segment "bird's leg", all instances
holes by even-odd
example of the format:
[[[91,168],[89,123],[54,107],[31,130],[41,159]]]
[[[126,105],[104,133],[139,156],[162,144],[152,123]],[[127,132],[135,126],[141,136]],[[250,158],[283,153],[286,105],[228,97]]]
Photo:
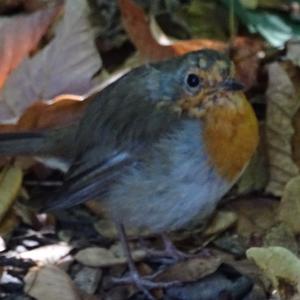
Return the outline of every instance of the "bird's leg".
[[[168,237],[165,233],[162,233],[161,236],[163,242],[164,248],[163,250],[159,250],[149,249],[147,251],[150,256],[158,257],[163,258],[164,261],[169,261],[167,262],[172,263],[184,260],[190,258],[194,258],[195,256],[196,255],[186,253],[179,250],[174,244]]]
[[[184,260],[192,257],[194,255],[189,254],[179,250],[174,244],[168,236],[164,233],[161,236],[163,241],[166,254],[170,254],[168,255],[178,261],[179,260]]]
[[[130,248],[128,242],[124,226],[121,224],[117,224],[117,228],[120,238],[124,253],[127,259],[130,275],[120,278],[113,278],[113,283],[120,284],[133,284],[146,295],[148,299],[153,300],[155,299],[149,291],[150,289],[161,288],[168,288],[172,286],[180,284],[181,283],[176,281],[172,282],[154,282],[150,279],[153,279],[153,276],[141,277],[135,265],[132,257]]]

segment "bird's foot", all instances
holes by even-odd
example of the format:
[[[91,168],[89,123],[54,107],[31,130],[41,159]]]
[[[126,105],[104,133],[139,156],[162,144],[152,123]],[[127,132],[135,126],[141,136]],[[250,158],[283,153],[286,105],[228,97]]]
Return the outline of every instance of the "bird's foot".
[[[131,271],[128,276],[125,276],[121,278],[112,278],[112,280],[113,284],[124,285],[132,284],[136,286],[149,300],[155,300],[154,296],[150,293],[151,288],[152,289],[165,289],[169,288],[173,286],[181,285],[181,282],[177,281],[165,282],[156,282],[152,280],[157,276],[157,273],[156,273],[152,275],[143,277],[137,272],[133,271],[134,272]]]
[[[174,263],[185,260],[197,257],[197,255],[193,254],[186,253],[178,249],[169,238],[164,235],[162,237],[164,245],[164,250],[147,249],[147,254],[151,257],[156,257],[161,258],[166,262]]]
[[[150,258],[157,258],[165,262],[166,263],[174,263],[192,258],[196,257],[195,255],[186,253],[181,251],[174,246],[174,248],[170,249],[157,250],[155,249],[147,249],[147,253]]]

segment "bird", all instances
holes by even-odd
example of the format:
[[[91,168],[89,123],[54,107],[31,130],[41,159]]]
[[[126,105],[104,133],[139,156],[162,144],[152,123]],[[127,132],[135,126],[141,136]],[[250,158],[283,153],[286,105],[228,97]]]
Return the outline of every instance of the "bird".
[[[225,54],[211,49],[204,49],[155,63],[148,63],[132,70],[97,94],[92,96],[80,122],[76,126],[35,132],[24,132],[0,134],[0,155],[53,155],[65,157],[70,165],[61,188],[53,193],[52,199],[45,206],[47,210],[53,210],[69,208],[91,199],[98,199],[117,226],[123,248],[127,257],[132,283],[142,290],[149,299],[153,299],[150,290],[157,287],[156,283],[141,277],[133,263],[126,236],[126,230],[132,227],[147,230],[154,233],[164,233],[185,227],[192,219],[205,220],[213,213],[220,200],[229,190],[241,175],[255,152],[259,138],[258,124],[254,110],[244,94],[242,85],[235,78],[234,65]]]

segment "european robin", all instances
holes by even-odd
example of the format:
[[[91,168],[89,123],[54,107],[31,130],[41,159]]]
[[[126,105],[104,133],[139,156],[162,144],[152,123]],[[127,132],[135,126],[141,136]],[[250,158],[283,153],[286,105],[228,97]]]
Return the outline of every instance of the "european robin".
[[[158,233],[171,231],[182,227],[192,219],[204,220],[212,213],[221,198],[237,180],[247,165],[258,143],[258,126],[256,117],[242,90],[242,86],[234,78],[234,67],[230,60],[217,51],[207,49],[194,52],[162,62],[144,65],[133,70],[94,96],[87,108],[79,125],[73,131],[66,128],[38,133],[27,133],[5,134],[0,136],[0,154],[59,154],[68,156],[71,164],[62,187],[55,195],[55,200],[48,203],[48,208],[66,208],[98,197],[118,226],[123,244],[128,257],[134,283],[151,297],[147,289],[158,286],[140,278],[130,258],[130,253],[126,242],[124,228],[134,226]]]

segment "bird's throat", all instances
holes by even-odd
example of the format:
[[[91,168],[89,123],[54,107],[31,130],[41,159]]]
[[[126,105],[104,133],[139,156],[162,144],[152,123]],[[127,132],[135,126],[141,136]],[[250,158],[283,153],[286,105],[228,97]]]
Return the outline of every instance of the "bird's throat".
[[[204,140],[212,163],[222,177],[231,182],[236,180],[246,166],[256,149],[259,137],[258,128],[258,123],[254,112],[251,106],[245,97],[243,93],[235,93],[230,95],[230,99],[234,105],[229,105],[215,106],[210,109],[208,109],[203,119],[204,125]]]

